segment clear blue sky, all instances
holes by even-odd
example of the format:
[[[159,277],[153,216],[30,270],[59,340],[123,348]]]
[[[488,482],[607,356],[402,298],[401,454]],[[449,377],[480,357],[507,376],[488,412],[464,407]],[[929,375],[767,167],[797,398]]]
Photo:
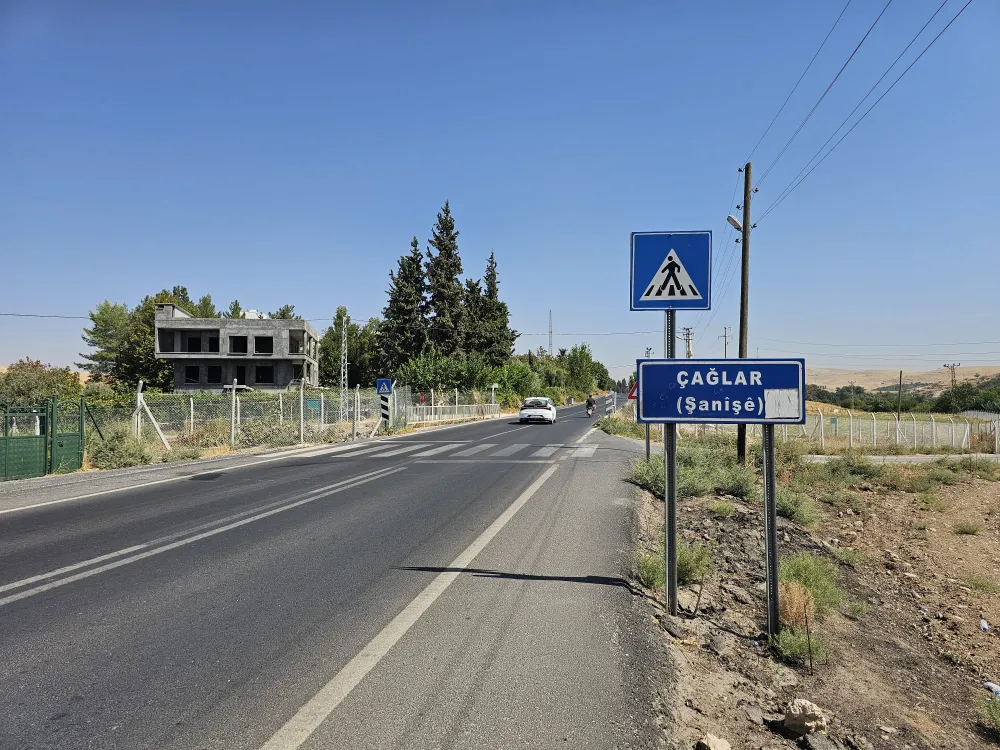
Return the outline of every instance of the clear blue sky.
[[[143,295],[180,283],[224,306],[232,299],[266,311],[291,302],[307,318],[327,318],[343,303],[356,319],[381,313],[389,272],[415,233],[425,244],[437,210],[449,198],[457,221],[466,274],[480,276],[491,248],[498,256],[502,294],[512,309],[514,327],[526,333],[545,332],[551,307],[559,347],[586,340],[619,377],[647,345],[662,351],[662,335],[566,336],[557,334],[661,330],[661,315],[628,311],[628,233],[641,229],[712,229],[717,259],[714,312],[679,314],[678,325],[695,325],[697,356],[722,355],[721,327],[738,325],[738,278],[726,289],[724,272],[736,246],[725,222],[741,165],[843,7],[843,1],[687,3],[498,2],[472,3],[59,2],[4,0],[0,5],[0,311],[82,315],[104,298],[135,304]],[[950,360],[1000,364],[1000,344],[945,346],[950,342],[1000,341],[1000,253],[997,246],[1000,5],[977,0],[832,156],[755,231],[752,242],[750,354],[778,356],[803,352],[812,365],[930,368]],[[937,8],[940,0],[895,0],[816,113],[760,188],[753,206],[758,217]],[[778,122],[753,156],[755,174],[762,174],[885,4],[878,0],[854,0]],[[0,318],[0,363],[27,356],[69,365],[81,349],[80,321]],[[964,3],[951,0],[902,61],[906,64]],[[547,344],[545,336],[524,336],[517,350]]]

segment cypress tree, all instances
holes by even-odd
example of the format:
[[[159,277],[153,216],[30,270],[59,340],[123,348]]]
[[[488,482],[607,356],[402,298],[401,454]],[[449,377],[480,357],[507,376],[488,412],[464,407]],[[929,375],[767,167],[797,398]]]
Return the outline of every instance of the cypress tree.
[[[499,299],[498,275],[495,254],[491,251],[483,281],[485,289],[482,298],[480,314],[484,331],[484,342],[481,351],[490,364],[500,366],[512,356],[518,334],[509,325],[509,310],[507,304]]]
[[[390,272],[390,288],[388,292],[388,302],[383,311],[383,321],[378,330],[378,339],[384,360],[384,364],[390,374],[395,374],[403,364],[420,355],[427,338],[426,284],[423,266],[423,255],[417,238],[413,236],[410,254],[399,258],[397,272]]]
[[[463,270],[457,240],[459,233],[455,229],[455,223],[450,211],[450,204],[446,201],[441,212],[437,213],[437,223],[433,229],[425,267],[426,271],[428,295],[428,338],[440,354],[448,356],[461,350],[461,326],[462,308],[465,294],[460,278]]]

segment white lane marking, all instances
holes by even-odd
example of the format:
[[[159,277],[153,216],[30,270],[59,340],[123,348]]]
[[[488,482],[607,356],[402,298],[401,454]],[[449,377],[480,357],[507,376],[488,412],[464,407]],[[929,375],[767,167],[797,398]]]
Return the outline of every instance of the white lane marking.
[[[414,457],[420,457],[429,456],[455,449],[461,447],[461,444],[447,444],[438,446],[413,454]]]
[[[453,454],[453,457],[459,457],[470,456],[496,446],[496,444],[490,443],[481,443],[457,452]]]
[[[398,455],[427,447],[428,443],[417,443],[415,444],[407,445],[403,447],[392,449],[384,452],[372,454],[371,458],[381,458]]]
[[[596,431],[596,428],[590,428],[575,442],[578,444],[583,442],[592,434]]]
[[[407,467],[396,467],[350,479],[305,494],[313,496],[293,502],[287,502],[278,507],[228,524],[219,528],[204,532],[112,562],[54,581],[1,598],[0,607],[55,588],[80,580],[205,539],[265,518],[315,501],[368,482],[376,480],[405,469]],[[28,581],[18,581],[8,586],[20,587]],[[95,562],[91,560],[86,565]]]
[[[526,429],[531,425],[526,425],[518,427],[498,433],[495,433],[488,436],[489,438],[493,438],[516,431]]]
[[[525,448],[529,448],[529,444],[519,444],[515,443],[510,445],[495,452],[489,455],[496,457],[504,457],[509,456]]]
[[[217,466],[193,473],[136,484],[132,484],[93,492],[75,496],[6,509],[0,509],[0,515],[79,500],[136,489],[143,489],[147,487],[178,481],[204,475],[235,470],[281,460],[287,460],[300,457],[301,452],[293,452],[271,457],[260,460],[225,466]],[[345,449],[335,446],[323,452],[335,453]],[[94,478],[100,478],[100,474],[96,474]]]
[[[321,724],[380,661],[460,575],[460,570],[441,573],[324,686],[262,746],[261,750],[297,750]],[[465,569],[553,474],[558,467],[552,466],[536,480],[478,537],[451,563],[449,568]]]
[[[22,587],[26,585],[51,578],[81,568],[148,548],[150,544],[144,543],[86,560],[58,569],[0,586],[0,592]]]
[[[550,444],[541,448],[533,453],[531,457],[548,457],[564,446],[561,444]]]
[[[574,449],[572,456],[574,458],[589,458],[594,456],[597,449],[597,445],[586,445]]]
[[[555,461],[539,459],[535,460],[529,459],[513,459],[470,458],[466,459],[422,459],[415,461],[415,463],[428,464],[488,463],[497,464],[531,464],[552,465]]]

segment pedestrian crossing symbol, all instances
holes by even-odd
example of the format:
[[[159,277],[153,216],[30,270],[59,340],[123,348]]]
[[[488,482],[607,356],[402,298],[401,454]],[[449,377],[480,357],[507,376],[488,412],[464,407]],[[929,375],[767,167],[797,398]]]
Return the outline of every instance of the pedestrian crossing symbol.
[[[711,231],[682,231],[678,232],[636,232],[631,235],[631,271],[630,310],[668,310],[673,309],[706,310],[711,308]]]
[[[391,395],[392,391],[392,384],[390,378],[378,378],[376,384],[377,395]]]
[[[702,297],[687,271],[679,260],[675,251],[671,250],[641,297],[640,300],[650,300],[664,298],[688,298],[699,301]]]

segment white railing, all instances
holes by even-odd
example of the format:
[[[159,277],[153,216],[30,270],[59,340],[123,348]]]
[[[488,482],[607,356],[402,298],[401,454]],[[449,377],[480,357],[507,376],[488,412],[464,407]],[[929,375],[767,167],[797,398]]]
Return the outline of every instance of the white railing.
[[[434,406],[426,405],[401,405],[400,409],[403,413],[407,424],[455,421],[473,419],[484,419],[500,416],[500,404],[443,404]]]

